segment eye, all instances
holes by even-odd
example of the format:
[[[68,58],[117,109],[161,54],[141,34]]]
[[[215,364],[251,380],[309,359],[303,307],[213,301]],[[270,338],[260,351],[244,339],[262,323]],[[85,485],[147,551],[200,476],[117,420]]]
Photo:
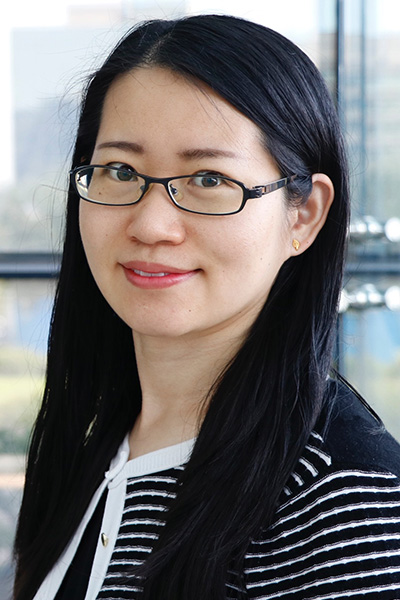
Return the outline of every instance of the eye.
[[[225,181],[224,177],[217,174],[209,173],[200,173],[192,178],[192,183],[197,186],[203,188],[214,188],[219,186],[226,182]]]
[[[128,165],[120,163],[111,163],[106,166],[111,167],[115,167],[109,170],[110,177],[115,180],[121,182],[128,182],[137,181],[137,176],[135,171]]]

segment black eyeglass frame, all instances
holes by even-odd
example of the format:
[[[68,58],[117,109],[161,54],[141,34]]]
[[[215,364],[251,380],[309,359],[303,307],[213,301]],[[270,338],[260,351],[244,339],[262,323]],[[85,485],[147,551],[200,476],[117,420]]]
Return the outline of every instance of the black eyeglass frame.
[[[72,169],[69,173],[72,185],[79,197],[85,201],[95,204],[106,206],[130,206],[139,203],[147,192],[151,184],[155,183],[163,185],[169,197],[175,206],[179,209],[190,213],[211,216],[226,216],[236,214],[241,212],[249,199],[258,198],[277,190],[287,186],[295,180],[298,176],[294,174],[263,185],[258,185],[248,189],[243,183],[235,179],[220,175],[214,175],[219,179],[231,182],[239,186],[243,192],[243,197],[241,205],[237,210],[226,213],[215,213],[201,212],[186,208],[177,203],[169,187],[169,183],[174,180],[185,179],[203,175],[201,174],[196,174],[176,176],[162,178],[152,177],[126,168],[145,181],[141,196],[135,201],[119,204],[96,201],[82,196],[79,191],[76,179],[78,174],[90,168],[99,168],[117,171],[125,170],[120,167],[109,165],[95,165],[81,165]]]

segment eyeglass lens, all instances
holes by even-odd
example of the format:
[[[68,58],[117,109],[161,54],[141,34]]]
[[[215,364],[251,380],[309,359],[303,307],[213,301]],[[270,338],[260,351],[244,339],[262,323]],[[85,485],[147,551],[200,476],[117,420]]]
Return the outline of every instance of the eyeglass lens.
[[[213,214],[224,214],[236,211],[240,208],[243,200],[243,191],[240,185],[230,180],[214,174],[198,174],[196,175],[170,180],[168,184],[168,191],[175,204],[190,211]],[[111,205],[121,205],[132,204],[140,199],[146,186],[145,179],[128,169],[120,169],[108,167],[87,167],[76,174],[76,187],[81,197],[96,203]]]

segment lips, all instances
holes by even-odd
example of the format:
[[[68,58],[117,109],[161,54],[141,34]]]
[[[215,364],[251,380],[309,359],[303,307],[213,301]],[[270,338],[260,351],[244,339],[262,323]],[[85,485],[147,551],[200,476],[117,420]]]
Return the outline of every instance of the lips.
[[[129,261],[131,262],[121,263],[125,276],[130,283],[136,287],[144,289],[161,289],[170,287],[182,283],[186,281],[196,274],[199,270],[185,270],[170,266],[158,263],[151,263],[139,261]]]

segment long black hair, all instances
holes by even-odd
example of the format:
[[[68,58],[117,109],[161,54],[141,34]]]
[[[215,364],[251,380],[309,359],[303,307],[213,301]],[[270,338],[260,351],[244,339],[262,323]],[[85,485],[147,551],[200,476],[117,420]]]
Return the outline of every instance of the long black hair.
[[[310,176],[317,171],[327,174],[334,184],[335,197],[326,222],[311,248],[283,264],[266,302],[241,348],[210,390],[208,408],[191,457],[179,483],[178,493],[167,515],[167,523],[154,550],[139,573],[146,578],[144,597],[153,600],[214,600],[225,598],[224,583],[232,566],[239,568],[251,537],[271,522],[280,494],[305,445],[324,403],[341,283],[348,216],[348,191],[346,159],[336,110],[318,69],[297,46],[269,28],[234,17],[203,15],[181,19],[151,21],[131,30],[90,80],[84,96],[72,167],[91,159],[107,90],[116,77],[139,66],[160,65],[191,79],[203,81],[261,128],[266,148],[284,176],[297,173],[300,177],[288,187],[288,203],[306,202],[311,189]],[[70,540],[121,441],[132,426],[141,408],[141,394],[131,332],[104,300],[91,275],[81,243],[78,222],[79,199],[70,188],[64,252],[50,332],[46,388],[31,440],[24,494],[15,544],[17,564],[15,600],[30,600]]]

